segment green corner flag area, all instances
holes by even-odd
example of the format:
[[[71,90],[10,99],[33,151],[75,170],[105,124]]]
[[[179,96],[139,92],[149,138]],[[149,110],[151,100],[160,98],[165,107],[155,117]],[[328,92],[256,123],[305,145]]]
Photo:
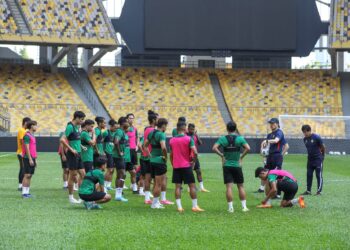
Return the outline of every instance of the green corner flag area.
[[[261,193],[253,193],[260,187],[260,180],[254,177],[254,170],[263,163],[260,155],[248,155],[243,162],[244,184],[247,195],[247,206],[250,211],[243,213],[235,185],[233,199],[234,213],[228,213],[220,158],[213,154],[203,154],[199,156],[203,176],[205,180],[205,186],[209,193],[198,192],[198,203],[205,212],[195,214],[191,209],[191,199],[186,185],[182,190],[182,201],[183,213],[178,212],[175,205],[168,205],[163,209],[151,209],[150,205],[146,205],[142,196],[134,194],[130,188],[130,177],[127,173],[126,184],[129,189],[123,191],[128,203],[112,201],[103,205],[101,210],[86,210],[83,204],[70,204],[67,198],[67,191],[62,188],[62,172],[60,159],[57,153],[38,153],[37,166],[31,188],[32,199],[23,199],[17,189],[18,161],[15,154],[0,153],[0,249],[350,249],[350,194],[348,190],[350,186],[350,156],[325,156],[323,177],[324,185],[322,195],[315,196],[316,190],[316,181],[314,177],[312,195],[305,196],[306,208],[302,209],[297,205],[290,208],[281,208],[279,199],[272,200],[272,208],[265,209],[257,208],[265,196]],[[283,168],[294,174],[299,186],[297,196],[306,191],[306,155],[286,155]],[[171,166],[168,164],[168,180],[167,199],[174,202],[174,186],[171,182],[172,173]],[[114,197],[114,190],[108,192]]]

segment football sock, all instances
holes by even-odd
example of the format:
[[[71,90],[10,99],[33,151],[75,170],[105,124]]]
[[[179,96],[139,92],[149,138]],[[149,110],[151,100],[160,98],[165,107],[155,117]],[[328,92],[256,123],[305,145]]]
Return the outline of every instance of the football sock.
[[[162,201],[166,200],[166,191],[162,191],[161,194],[161,199]]]
[[[176,199],[176,204],[178,208],[178,209],[182,209],[181,199]]]
[[[242,208],[244,208],[242,209],[247,208],[246,205],[246,200],[242,200],[241,202],[242,204]]]
[[[151,200],[150,199],[150,191],[145,191],[145,201]]]
[[[192,208],[195,208],[199,205],[197,203],[197,199],[192,199]]]
[[[231,209],[233,209],[233,202],[228,202],[228,207],[229,211]]]

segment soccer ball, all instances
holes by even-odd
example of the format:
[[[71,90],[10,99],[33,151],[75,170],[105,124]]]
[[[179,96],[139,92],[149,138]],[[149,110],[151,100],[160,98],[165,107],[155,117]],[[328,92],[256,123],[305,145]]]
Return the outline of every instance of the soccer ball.
[[[269,154],[269,150],[270,146],[268,143],[266,146],[261,149],[261,155],[265,157],[267,157]]]

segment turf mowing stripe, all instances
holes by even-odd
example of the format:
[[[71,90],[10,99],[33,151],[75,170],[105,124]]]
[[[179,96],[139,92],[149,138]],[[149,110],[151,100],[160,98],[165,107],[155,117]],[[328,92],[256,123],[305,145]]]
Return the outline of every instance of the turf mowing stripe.
[[[13,154],[3,154],[5,155],[0,155],[0,158],[10,156]]]

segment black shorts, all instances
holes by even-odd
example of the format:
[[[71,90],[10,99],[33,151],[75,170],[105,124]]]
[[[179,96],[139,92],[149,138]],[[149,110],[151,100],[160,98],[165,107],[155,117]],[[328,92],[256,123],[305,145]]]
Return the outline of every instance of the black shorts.
[[[83,166],[80,153],[76,156],[70,151],[68,151],[66,155],[67,158],[67,162],[69,170],[79,170],[84,168],[84,166]]]
[[[147,174],[152,174],[152,170],[151,168],[150,161],[148,160],[144,160],[140,159],[141,173],[142,176],[145,176]]]
[[[79,196],[82,200],[90,202],[88,201],[98,201],[104,198],[106,194],[107,193],[101,192],[96,192],[96,191],[91,194],[79,194]]]
[[[88,173],[88,172],[93,170],[93,162],[83,162],[84,168],[86,173]]]
[[[122,170],[126,168],[124,158],[113,158],[114,163],[114,167],[118,170]]]
[[[284,200],[288,201],[293,199],[295,196],[298,190],[298,185],[296,182],[286,181],[288,180],[285,180],[277,182],[277,187],[278,191],[280,191],[284,192],[283,200]]]
[[[95,167],[96,160],[99,158],[100,154],[96,152],[94,152],[93,157],[93,164]]]
[[[24,174],[29,174],[33,175],[35,172],[36,163],[36,159],[33,159],[34,165],[35,166],[31,166],[29,162],[29,159],[24,157],[23,160]]]
[[[151,170],[152,174],[151,172],[152,177],[164,175],[167,173],[167,165],[162,163],[152,163],[151,161],[150,166],[151,164]]]
[[[114,160],[111,154],[107,154],[106,152],[107,162],[107,168],[114,168]]]
[[[183,168],[173,169],[172,183],[178,184],[182,184],[182,183],[186,184],[190,184],[195,183],[195,178],[193,172],[192,167],[187,167],[189,168]]]
[[[23,163],[23,159],[22,155],[19,155],[18,153],[17,157],[19,161],[20,168],[23,168],[24,167]]]
[[[277,169],[282,169],[283,161],[283,156],[280,154],[272,154],[267,156],[265,168],[270,170]]]
[[[131,171],[135,169],[134,166],[135,165],[131,162],[127,162],[126,164],[125,162],[125,170],[127,171]]]
[[[67,162],[67,158],[65,162],[64,160],[63,162],[62,157],[60,157],[61,161],[61,165],[62,169],[67,169],[68,167]]]
[[[130,149],[131,162],[133,166],[139,165],[138,164],[138,158],[136,149]]]
[[[223,170],[224,184],[232,183],[237,184],[243,184],[244,182],[244,178],[243,174],[242,169],[241,167],[223,167]]]
[[[196,159],[194,168],[192,169],[195,170],[200,170],[200,163],[198,159]]]

